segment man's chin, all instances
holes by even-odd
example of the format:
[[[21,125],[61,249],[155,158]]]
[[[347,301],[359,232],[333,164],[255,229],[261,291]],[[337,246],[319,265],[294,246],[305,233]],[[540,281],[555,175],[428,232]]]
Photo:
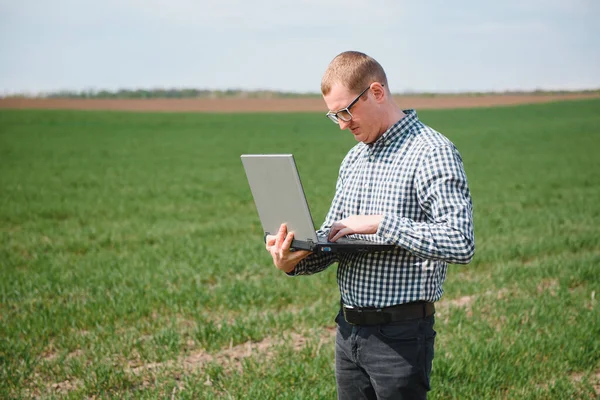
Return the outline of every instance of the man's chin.
[[[365,144],[370,144],[374,141],[373,140],[369,140],[369,137],[366,135],[356,134],[358,135],[354,135],[355,139],[359,142],[361,142]]]
[[[364,135],[359,131],[355,133],[356,132],[351,131],[351,132],[356,140],[360,142],[363,142],[368,138]]]

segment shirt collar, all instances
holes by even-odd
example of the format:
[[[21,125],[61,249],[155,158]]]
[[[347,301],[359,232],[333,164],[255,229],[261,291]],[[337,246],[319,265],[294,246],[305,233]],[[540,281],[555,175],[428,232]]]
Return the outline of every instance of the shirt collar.
[[[395,123],[374,142],[370,145],[365,145],[371,148],[375,148],[388,146],[392,144],[409,132],[414,124],[418,122],[418,117],[416,111],[413,109],[402,110],[406,115]]]
[[[383,139],[383,142],[390,141],[394,141],[400,137],[405,133],[409,131],[413,124],[418,121],[417,112],[413,109],[402,110],[406,115],[394,124],[381,136],[379,140]]]

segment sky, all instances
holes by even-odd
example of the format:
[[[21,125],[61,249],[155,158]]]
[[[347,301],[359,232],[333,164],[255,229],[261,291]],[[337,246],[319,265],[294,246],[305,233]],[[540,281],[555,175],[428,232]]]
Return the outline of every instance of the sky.
[[[175,88],[265,90],[318,93],[322,74],[333,57],[346,50],[362,51],[378,60],[386,71],[392,92],[465,92],[521,90],[575,90],[600,89],[600,0],[519,0],[489,1],[321,0],[101,0],[0,0],[0,95],[17,93],[40,94],[63,90],[101,90]]]

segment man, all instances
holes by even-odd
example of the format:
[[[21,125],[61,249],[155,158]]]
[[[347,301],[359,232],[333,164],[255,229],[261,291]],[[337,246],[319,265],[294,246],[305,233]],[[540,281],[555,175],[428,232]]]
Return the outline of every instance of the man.
[[[321,271],[338,261],[337,278],[341,295],[341,309],[336,319],[338,326],[336,338],[336,381],[339,399],[426,399],[433,357],[434,337],[434,302],[440,299],[448,263],[468,264],[475,250],[472,216],[472,203],[461,157],[453,144],[443,135],[420,122],[414,110],[402,110],[393,101],[384,70],[377,61],[360,52],[344,52],[333,59],[323,76],[321,90],[329,111],[326,115],[343,130],[348,129],[359,143],[352,148],[342,162],[332,205],[320,230],[326,232],[331,242],[349,234],[362,239],[396,244],[394,251],[374,253],[316,254],[304,251],[289,251],[293,236],[283,224],[276,236],[267,235],[266,246],[276,267],[291,275],[306,275]]]

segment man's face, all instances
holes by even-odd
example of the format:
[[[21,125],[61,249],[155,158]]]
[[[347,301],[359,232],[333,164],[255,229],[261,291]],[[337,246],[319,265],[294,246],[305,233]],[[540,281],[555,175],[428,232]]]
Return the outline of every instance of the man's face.
[[[343,130],[348,129],[354,136],[356,140],[365,143],[373,143],[380,135],[379,124],[375,102],[372,96],[371,89],[367,89],[361,97],[350,109],[352,116],[351,120],[346,122],[338,118],[339,127]],[[335,112],[345,108],[355,100],[358,93],[353,93],[346,87],[340,84],[334,84],[328,94],[324,96],[325,103],[330,111]]]

